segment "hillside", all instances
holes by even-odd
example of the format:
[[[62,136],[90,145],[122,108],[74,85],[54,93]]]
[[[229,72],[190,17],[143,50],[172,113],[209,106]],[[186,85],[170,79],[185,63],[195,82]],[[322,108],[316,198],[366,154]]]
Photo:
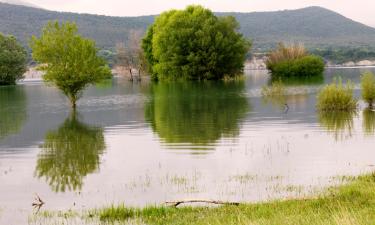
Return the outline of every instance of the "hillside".
[[[238,13],[216,13],[219,15],[232,15],[236,17],[240,23],[241,27],[241,32],[246,36],[254,40],[254,51],[265,51],[277,43],[282,41],[291,42],[302,42],[311,48],[334,46],[370,46],[375,47],[375,29],[356,22],[342,16],[332,11],[319,7],[310,7],[297,10],[288,10],[272,12]],[[139,29],[144,30],[154,21],[154,16],[130,17],[112,17],[86,14],[66,13],[43,10],[43,9],[0,3],[0,32],[15,35],[23,44],[27,45],[27,42],[31,35],[38,35],[41,29],[49,20],[70,21],[76,21],[82,34],[88,37],[95,39],[100,47],[108,49],[112,49],[117,42],[122,42],[126,41],[129,30],[134,29]]]

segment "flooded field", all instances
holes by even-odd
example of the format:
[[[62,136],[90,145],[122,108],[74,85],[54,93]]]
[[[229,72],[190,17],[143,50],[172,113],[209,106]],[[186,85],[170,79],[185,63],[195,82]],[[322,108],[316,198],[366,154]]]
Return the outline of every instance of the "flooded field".
[[[316,112],[316,93],[325,83],[329,83],[339,74],[344,81],[349,79],[355,83],[355,96],[360,97],[359,84],[361,72],[374,69],[329,69],[322,80],[292,82],[288,84],[287,106],[277,101],[261,98],[261,88],[270,83],[267,71],[247,71],[243,81],[223,82],[130,83],[120,78],[89,88],[79,102],[77,114],[71,114],[67,99],[54,88],[39,82],[26,81],[15,87],[0,87],[0,224],[20,224],[28,222],[28,215],[33,213],[32,203],[37,193],[46,204],[42,208],[48,210],[82,210],[122,203],[132,206],[142,206],[183,199],[208,199],[247,202],[252,202],[310,195],[329,185],[337,184],[348,176],[362,174],[373,170],[375,166],[375,112],[367,109],[361,101],[358,113],[322,114]]]

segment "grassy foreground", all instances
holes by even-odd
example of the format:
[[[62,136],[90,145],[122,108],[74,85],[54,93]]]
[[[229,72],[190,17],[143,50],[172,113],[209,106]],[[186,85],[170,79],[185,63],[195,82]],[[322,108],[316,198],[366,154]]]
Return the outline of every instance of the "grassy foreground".
[[[101,209],[91,212],[93,216],[98,216],[102,222],[110,223],[113,222],[118,222],[134,224],[138,222],[144,224],[233,224],[317,224],[335,224],[339,225],[354,224],[375,224],[375,172],[374,174],[354,178],[347,184],[342,186],[329,189],[326,194],[313,199],[277,201],[267,203],[251,204],[242,204],[238,206],[206,207],[183,207],[179,208],[163,207],[149,207],[141,209],[120,206]]]

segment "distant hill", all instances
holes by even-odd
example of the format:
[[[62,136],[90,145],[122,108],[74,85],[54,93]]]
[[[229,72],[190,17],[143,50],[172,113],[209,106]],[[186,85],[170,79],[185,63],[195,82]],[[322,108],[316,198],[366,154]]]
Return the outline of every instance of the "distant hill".
[[[370,46],[375,47],[375,28],[370,27],[354,21],[332,11],[319,7],[310,7],[301,9],[270,12],[238,13],[216,13],[220,16],[225,15],[232,15],[236,17],[241,26],[241,32],[247,37],[253,39],[255,51],[265,51],[282,41],[291,42],[302,42],[311,48],[331,46]],[[70,21],[74,21],[78,24],[80,32],[86,36],[94,39],[100,47],[107,49],[112,49],[117,42],[123,42],[127,40],[128,33],[130,29],[145,30],[154,20],[155,16],[129,17],[114,17],[84,14],[56,12],[43,9],[10,4],[0,3],[0,32],[7,34],[12,34],[18,38],[22,43],[26,45],[31,35],[38,35],[41,29],[49,20]]]

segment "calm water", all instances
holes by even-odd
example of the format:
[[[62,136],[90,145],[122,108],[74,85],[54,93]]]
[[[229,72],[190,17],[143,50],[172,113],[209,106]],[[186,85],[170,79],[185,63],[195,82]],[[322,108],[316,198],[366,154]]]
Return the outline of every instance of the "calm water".
[[[0,87],[0,224],[16,224],[27,223],[27,215],[31,213],[34,193],[38,193],[47,204],[42,209],[86,209],[120,203],[136,206],[162,203],[169,200],[192,198],[238,201],[260,201],[305,195],[338,182],[340,176],[361,174],[372,170],[375,163],[375,112],[367,110],[362,102],[358,114],[337,114],[319,115],[315,109],[317,91],[323,83],[331,82],[336,74],[341,74],[343,80],[350,79],[357,84],[355,92],[359,97],[359,74],[366,69],[327,70],[324,79],[301,85],[295,83],[288,86],[291,94],[287,96],[289,111],[276,101],[267,101],[260,96],[261,87],[269,82],[269,77],[265,71],[247,71],[244,81],[228,83],[150,83],[132,84],[120,79],[104,83],[88,89],[78,104],[78,114],[71,114],[66,99],[56,89],[37,82],[24,82],[16,87]]]

